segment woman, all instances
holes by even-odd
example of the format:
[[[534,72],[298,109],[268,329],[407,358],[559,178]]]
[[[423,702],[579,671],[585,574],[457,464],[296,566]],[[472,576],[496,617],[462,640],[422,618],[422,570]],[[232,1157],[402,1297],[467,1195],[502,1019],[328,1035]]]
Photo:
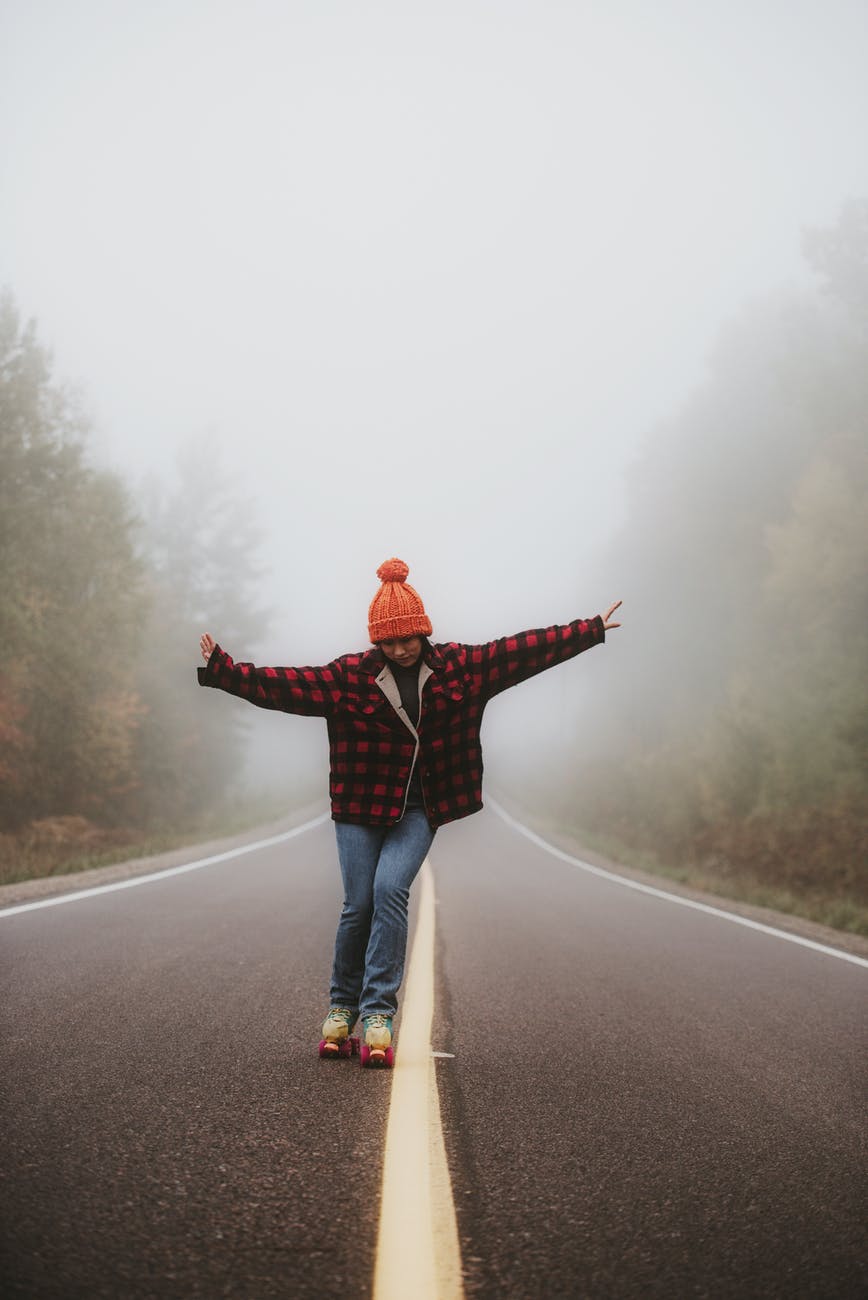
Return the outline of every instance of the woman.
[[[336,936],[328,1015],[322,1029],[321,1055],[347,1055],[354,1023],[361,1017],[364,1029],[363,1064],[392,1064],[392,1024],[405,963],[409,892],[439,826],[481,809],[482,762],[480,727],[485,704],[496,694],[603,641],[620,600],[603,616],[526,632],[480,645],[430,642],[432,627],[418,593],[407,583],[408,565],[393,557],[378,568],[381,585],[368,610],[368,628],[373,650],[341,656],[323,667],[262,668],[233,661],[206,632],[199,643],[207,667],[199,669],[199,684],[222,689],[261,707],[326,718],[330,743],[330,796],[345,897]]]

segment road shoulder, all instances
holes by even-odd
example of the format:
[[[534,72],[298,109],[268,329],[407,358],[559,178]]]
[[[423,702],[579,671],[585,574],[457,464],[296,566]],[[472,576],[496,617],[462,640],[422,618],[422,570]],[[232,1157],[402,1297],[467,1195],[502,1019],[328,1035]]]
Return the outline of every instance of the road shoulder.
[[[497,800],[509,814],[554,847],[599,868],[677,896],[730,912],[736,915],[868,960],[868,938],[830,927],[792,914],[731,899],[725,895],[697,889],[669,877],[627,866],[589,848],[576,837],[512,809],[508,802],[498,795]]]
[[[225,837],[201,843],[189,844],[154,855],[123,860],[116,863],[76,872],[35,878],[0,886],[0,909],[81,891],[186,864],[203,857],[219,854],[253,841],[282,833],[324,814],[327,810],[320,802],[294,811],[277,820]]]

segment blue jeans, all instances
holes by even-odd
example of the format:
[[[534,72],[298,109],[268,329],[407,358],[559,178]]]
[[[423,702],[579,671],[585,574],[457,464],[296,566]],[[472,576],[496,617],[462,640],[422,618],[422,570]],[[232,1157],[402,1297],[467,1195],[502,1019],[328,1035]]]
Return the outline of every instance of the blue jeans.
[[[401,821],[390,827],[375,827],[335,822],[339,858],[344,888],[344,901],[337,932],[330,995],[332,1005],[343,1006],[364,1016],[375,1014],[394,1016],[397,1009],[397,996],[403,977],[407,942],[409,891],[435,836],[422,809],[407,809]]]

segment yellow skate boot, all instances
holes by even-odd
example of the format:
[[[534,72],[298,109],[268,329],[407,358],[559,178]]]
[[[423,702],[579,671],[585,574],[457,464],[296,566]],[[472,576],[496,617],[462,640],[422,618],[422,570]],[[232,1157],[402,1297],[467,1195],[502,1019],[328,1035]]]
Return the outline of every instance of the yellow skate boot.
[[[357,1054],[359,1049],[359,1039],[352,1036],[351,1031],[357,1021],[357,1013],[347,1008],[336,1006],[331,1007],[322,1027],[322,1038],[319,1045],[319,1057],[326,1059],[336,1059],[349,1057]]]
[[[380,1014],[363,1017],[364,1040],[361,1046],[361,1063],[363,1067],[393,1068],[394,1060],[394,1048],[392,1042],[392,1017]]]

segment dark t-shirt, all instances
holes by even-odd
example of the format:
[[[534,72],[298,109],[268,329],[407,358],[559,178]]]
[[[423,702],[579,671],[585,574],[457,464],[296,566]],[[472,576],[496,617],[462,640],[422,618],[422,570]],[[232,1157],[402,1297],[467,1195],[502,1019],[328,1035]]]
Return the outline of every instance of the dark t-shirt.
[[[407,717],[414,727],[418,727],[420,707],[419,694],[419,672],[422,658],[410,667],[403,667],[393,662],[389,665],[399,689],[402,704]],[[419,765],[417,760],[409,790],[406,807],[423,807]]]

